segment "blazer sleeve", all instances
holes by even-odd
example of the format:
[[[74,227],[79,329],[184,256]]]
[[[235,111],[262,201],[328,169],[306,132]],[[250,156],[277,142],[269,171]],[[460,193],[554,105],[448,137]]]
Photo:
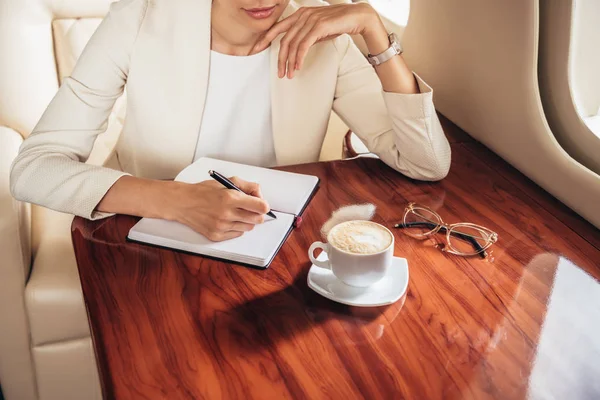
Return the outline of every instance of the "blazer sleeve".
[[[97,136],[107,129],[109,116],[116,101],[123,92],[129,69],[130,56],[147,8],[147,0],[122,0],[111,5],[109,12],[91,38],[79,59],[71,76],[66,78],[31,134],[23,143],[18,154],[11,167],[10,185],[13,196],[19,200],[41,205],[59,211],[73,214],[90,219],[99,219],[113,214],[95,211],[96,206],[115,182],[126,173],[98,166],[84,164],[90,154]]]
[[[376,154],[389,166],[411,178],[430,181],[443,179],[447,174],[450,166],[451,150],[441,126],[434,107],[431,88],[420,78],[416,76],[421,94],[404,94],[385,92],[375,71],[348,35],[342,35],[334,42],[341,57],[333,109],[347,125],[365,144],[370,151]]]

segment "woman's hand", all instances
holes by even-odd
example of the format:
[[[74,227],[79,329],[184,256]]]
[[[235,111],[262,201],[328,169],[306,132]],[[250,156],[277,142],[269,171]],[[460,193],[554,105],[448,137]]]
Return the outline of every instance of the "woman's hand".
[[[177,188],[175,210],[170,218],[186,225],[213,241],[221,241],[241,236],[245,232],[252,230],[256,224],[264,222],[264,216],[269,210],[269,206],[263,198],[258,184],[245,181],[235,177],[229,179],[245,193],[224,188],[221,184],[213,180],[206,181],[195,184],[182,184]]]
[[[281,42],[278,60],[278,77],[283,78],[286,74],[289,79],[293,78],[295,70],[301,69],[306,55],[311,46],[318,42],[332,39],[342,34],[360,34],[364,36],[371,36],[370,32],[377,32],[383,35],[383,40],[387,43],[387,34],[377,13],[368,3],[357,3],[318,7],[303,7],[287,18],[278,22],[258,41],[251,53],[259,52],[267,48],[272,41],[280,34],[286,32]]]

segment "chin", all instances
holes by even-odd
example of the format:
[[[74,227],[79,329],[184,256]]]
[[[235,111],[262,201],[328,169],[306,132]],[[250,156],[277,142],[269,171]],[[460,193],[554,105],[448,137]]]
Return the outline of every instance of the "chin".
[[[247,23],[248,28],[249,28],[254,32],[264,32],[268,30],[276,23],[278,18],[272,18],[274,19],[269,19],[258,21],[252,20]]]

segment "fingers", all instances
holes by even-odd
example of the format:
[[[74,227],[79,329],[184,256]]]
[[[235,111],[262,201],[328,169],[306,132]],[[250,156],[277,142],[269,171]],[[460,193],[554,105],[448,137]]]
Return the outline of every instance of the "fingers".
[[[262,193],[260,187],[257,183],[246,181],[240,178],[236,177],[231,177],[230,180],[239,188],[245,193],[252,196],[263,198]]]
[[[294,74],[294,70],[298,68],[298,49],[300,41],[307,36],[319,21],[319,16],[323,9],[322,7],[303,7],[289,17],[277,23],[257,42],[252,51],[253,53],[262,51],[267,48],[272,41],[279,35],[285,32],[285,34],[281,40],[278,58],[278,77],[282,78],[287,75],[291,79]],[[310,46],[301,52],[303,53],[302,61]],[[319,39],[313,40],[313,44]]]
[[[337,36],[340,34],[335,32],[336,27],[327,27],[332,24],[325,23],[325,20],[331,19],[329,14],[335,6],[328,7],[305,7],[301,8],[291,16],[274,25],[256,45],[257,50],[261,51],[267,47],[278,35],[285,32],[285,34],[281,39],[278,57],[278,77],[282,78],[287,75],[288,79],[292,79],[295,75],[295,71],[301,68],[305,58],[311,46],[326,37]],[[327,32],[333,28],[333,36]]]
[[[230,213],[226,216],[233,222],[240,222],[254,225],[263,223],[265,219],[265,214],[261,214],[242,209],[235,209]]]
[[[193,215],[191,219],[183,222],[197,232],[203,235],[212,241],[221,241],[231,239],[240,236],[246,232],[251,231],[256,225],[237,221],[225,220],[221,214],[215,218],[207,214]]]
[[[222,241],[241,236],[241,235],[254,229],[255,224],[236,221],[232,221],[224,219],[216,219],[205,224],[199,232],[212,241]]]
[[[289,62],[289,50],[297,35],[303,28],[310,16],[310,12],[302,12],[294,25],[288,29],[283,38],[281,39],[278,57],[278,77],[283,78],[287,73],[289,78],[291,73],[293,73],[296,65]]]
[[[284,19],[273,25],[267,32],[255,45],[252,52],[259,52],[265,50],[276,37],[280,34],[289,30],[296,22],[302,14],[302,8],[299,11]]]
[[[222,198],[223,206],[229,209],[233,208],[237,208],[259,214],[266,214],[269,210],[269,205],[262,199],[236,191],[224,189],[222,193],[223,199]]]
[[[213,241],[221,241],[230,239],[241,236],[246,232],[252,231],[256,225],[264,221],[264,216],[259,214],[239,209],[232,213],[222,213],[221,218],[209,220],[204,227],[204,232],[200,232],[210,240]]]
[[[216,224],[215,231],[223,233],[234,231],[232,232],[247,232],[253,230],[256,224],[250,224],[242,222],[230,221],[219,220]]]
[[[264,220],[264,216],[259,214],[254,213],[243,210],[238,210],[234,214],[230,215],[225,214],[222,219],[216,219],[208,227],[207,231],[203,234],[212,241],[222,241],[238,237],[254,229],[256,224],[262,223]],[[228,218],[233,218],[233,220],[226,219]]]
[[[204,181],[197,184],[192,184],[183,186],[181,201],[183,211],[178,217],[177,221],[186,225],[213,241],[225,240],[240,236],[245,232],[252,230],[256,225],[264,222],[266,213],[269,209],[267,202],[257,196],[261,196],[260,187],[255,183],[245,181],[235,177],[230,179],[242,189],[253,195],[249,195],[235,190],[226,189],[216,181]]]
[[[324,33],[324,29],[316,27],[312,34],[308,35],[300,43],[298,47],[298,54],[296,60],[297,70],[300,70],[303,66],[303,64],[309,49],[316,43],[328,40],[331,40],[341,35],[338,34],[332,34],[328,35]]]
[[[324,7],[303,7],[287,18],[277,23],[255,44],[253,52],[261,51],[267,48],[272,41],[280,34],[285,33],[281,40],[278,58],[278,75],[280,79],[287,75],[290,80],[295,74],[295,70],[301,69],[309,50],[315,43],[332,39],[344,33],[357,34],[364,31],[366,25],[373,20],[372,15],[377,16],[376,12],[367,3],[359,3],[355,4],[341,4]]]
[[[288,78],[292,79],[296,70],[300,69],[303,61],[309,49],[317,40],[320,34],[321,28],[317,16],[314,14],[309,17],[304,25],[291,42],[288,54]]]

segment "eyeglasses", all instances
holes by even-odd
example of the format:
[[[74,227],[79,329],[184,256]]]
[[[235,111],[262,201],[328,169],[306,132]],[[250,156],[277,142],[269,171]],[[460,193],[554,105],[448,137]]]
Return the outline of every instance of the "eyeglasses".
[[[487,257],[486,250],[498,240],[498,234],[485,227],[479,225],[468,223],[464,223],[446,224],[438,214],[429,208],[414,203],[410,203],[405,210],[403,218],[403,223],[394,225],[395,228],[404,228],[403,232],[409,236],[419,239],[425,239],[440,231],[446,233],[446,239],[447,249],[445,246],[442,250],[446,252],[461,256],[468,256],[479,255],[483,258]]]

